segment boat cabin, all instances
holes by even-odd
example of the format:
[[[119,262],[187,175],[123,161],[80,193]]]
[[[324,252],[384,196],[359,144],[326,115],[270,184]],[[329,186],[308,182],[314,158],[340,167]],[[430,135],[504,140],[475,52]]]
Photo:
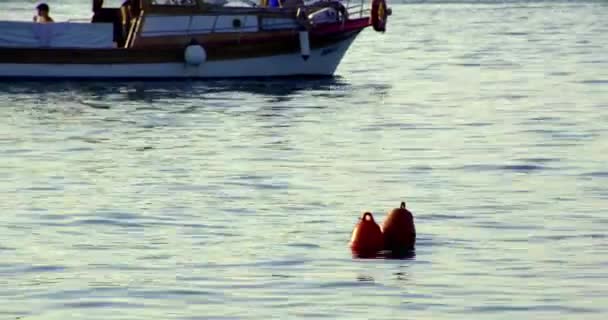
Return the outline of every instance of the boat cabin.
[[[338,0],[318,0],[315,4],[305,6],[303,0],[260,0],[256,2],[252,0],[126,0],[120,8],[104,9],[102,0],[93,0],[93,22],[113,23],[116,43],[120,47],[128,47],[184,45],[194,38],[200,41],[209,39],[203,35],[235,35],[248,37],[256,33],[283,30],[296,31],[310,26],[308,24],[334,23],[346,18],[346,7]]]

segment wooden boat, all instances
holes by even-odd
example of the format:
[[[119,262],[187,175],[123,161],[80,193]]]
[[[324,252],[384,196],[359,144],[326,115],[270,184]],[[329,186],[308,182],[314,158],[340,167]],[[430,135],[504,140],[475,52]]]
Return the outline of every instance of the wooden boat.
[[[349,0],[322,0],[306,5],[300,0],[294,0],[279,7],[272,7],[264,0],[259,4],[245,0],[235,3],[224,0],[130,0],[120,8],[105,8],[102,0],[93,0],[93,16],[90,22],[66,22],[44,23],[13,21],[0,21],[0,78],[211,78],[293,76],[332,76],[348,48],[360,32],[371,25],[375,31],[384,32],[390,11],[384,0],[351,0],[362,2],[354,4]]]

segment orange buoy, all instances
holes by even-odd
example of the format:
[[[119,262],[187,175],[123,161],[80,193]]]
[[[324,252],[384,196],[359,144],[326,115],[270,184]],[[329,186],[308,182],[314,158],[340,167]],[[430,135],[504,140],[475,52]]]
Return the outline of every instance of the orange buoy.
[[[405,202],[401,202],[400,207],[391,210],[383,224],[382,230],[384,238],[384,249],[396,252],[411,250],[414,249],[416,234],[413,215],[410,211],[406,209]]]
[[[354,254],[360,257],[369,257],[374,256],[384,248],[382,232],[379,225],[374,220],[373,215],[369,212],[365,212],[359,222],[355,227],[353,231],[350,243],[350,247],[353,253]]]

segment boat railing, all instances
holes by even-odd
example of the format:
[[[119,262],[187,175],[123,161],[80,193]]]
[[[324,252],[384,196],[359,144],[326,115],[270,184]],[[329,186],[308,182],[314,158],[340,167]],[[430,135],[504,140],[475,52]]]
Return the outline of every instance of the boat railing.
[[[353,17],[364,18],[362,17],[368,16],[371,11],[371,7],[370,2],[369,0],[344,0],[343,3],[349,13],[350,16]]]
[[[275,16],[280,17],[297,11],[297,7],[281,7],[271,8],[266,5],[259,5],[260,0],[200,0],[200,6],[175,4],[171,5],[161,2],[167,0],[148,0],[144,9],[149,14],[157,14],[166,15],[200,13],[208,12],[234,14],[254,14],[258,13],[267,16]],[[310,9],[332,7],[336,8],[335,5],[339,4],[347,10],[349,17],[356,18],[363,18],[369,16],[371,9],[371,0],[303,0],[304,6]],[[191,2],[196,0],[185,0]]]
[[[321,9],[331,7],[338,9],[337,5],[346,10],[349,18],[363,18],[368,17],[371,13],[371,0],[311,0],[307,1],[304,1],[305,5],[310,9]]]

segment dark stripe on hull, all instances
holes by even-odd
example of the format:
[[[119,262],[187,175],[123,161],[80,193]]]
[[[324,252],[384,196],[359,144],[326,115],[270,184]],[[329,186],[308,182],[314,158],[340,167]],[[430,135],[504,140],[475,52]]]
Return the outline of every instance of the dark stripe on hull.
[[[264,76],[246,76],[237,78],[228,76],[224,77],[212,77],[208,78],[202,77],[140,77],[136,76],[128,77],[104,77],[86,76],[56,77],[24,76],[2,76],[0,73],[0,83],[18,81],[22,81],[34,83],[41,82],[73,81],[102,82],[124,82],[143,81],[147,82],[188,81],[202,81],[209,80],[218,82],[225,81],[250,81],[254,83],[261,81],[270,81],[282,79],[289,80],[311,80],[311,81],[323,79],[340,79],[340,76],[330,75],[292,74],[294,75]]]
[[[184,47],[163,48],[158,46],[151,48],[107,49],[31,48],[0,48],[0,63],[47,64],[122,64],[145,63],[167,63],[184,61]],[[219,40],[203,44],[207,54],[207,61],[216,61],[262,57],[293,53],[301,51],[297,32],[277,38],[275,36],[272,40],[251,42],[245,41],[233,41]],[[315,49],[331,46],[358,34],[362,29],[357,30],[323,35],[310,34],[310,48]]]

